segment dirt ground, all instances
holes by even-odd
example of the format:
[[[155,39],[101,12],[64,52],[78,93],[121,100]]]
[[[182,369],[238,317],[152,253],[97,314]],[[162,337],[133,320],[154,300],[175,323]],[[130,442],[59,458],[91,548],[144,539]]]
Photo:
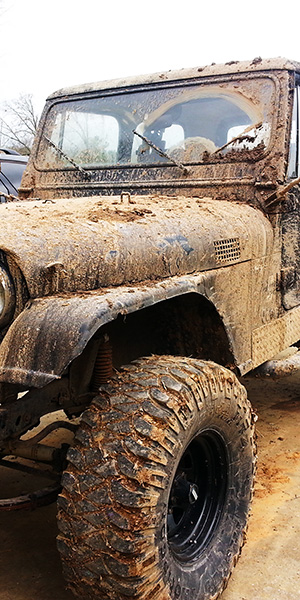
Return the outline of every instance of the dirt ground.
[[[300,374],[278,381],[250,379],[244,380],[250,398],[259,418],[257,423],[259,462],[256,490],[246,543],[239,562],[221,600],[300,600],[300,444],[299,427],[300,405]],[[1,568],[0,573],[0,600],[72,600],[72,594],[65,589],[55,544],[56,529],[55,504],[30,512],[0,513],[1,544],[0,549]],[[26,489],[28,476],[2,468],[0,472],[2,484],[2,497],[8,497],[13,493],[20,493]]]

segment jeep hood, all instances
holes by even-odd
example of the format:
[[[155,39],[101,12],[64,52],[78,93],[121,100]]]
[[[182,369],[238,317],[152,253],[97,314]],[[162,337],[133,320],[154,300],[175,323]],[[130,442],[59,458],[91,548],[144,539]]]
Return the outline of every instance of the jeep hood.
[[[0,205],[1,224],[0,249],[11,256],[18,265],[26,280],[30,296],[35,297],[64,292],[70,292],[122,285],[147,280],[158,280],[172,276],[208,270],[266,255],[271,251],[273,239],[272,226],[260,211],[245,204],[213,200],[209,198],[194,198],[154,196],[131,197],[124,194],[121,201],[120,196],[64,199],[44,202],[38,200],[4,204]]]

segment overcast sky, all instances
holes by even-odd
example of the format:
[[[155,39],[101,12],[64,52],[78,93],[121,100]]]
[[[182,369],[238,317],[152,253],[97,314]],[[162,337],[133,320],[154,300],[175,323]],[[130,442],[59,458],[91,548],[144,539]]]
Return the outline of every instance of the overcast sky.
[[[0,33],[1,39],[0,102],[17,97],[21,93],[33,93],[37,107],[42,108],[46,96],[60,87],[112,78],[184,67],[201,66],[215,62],[250,59],[259,56],[264,58],[282,56],[300,61],[299,25],[300,7],[299,0],[277,3],[266,0],[252,0],[248,3],[240,0],[217,0],[213,1],[189,0],[87,0],[0,0]]]

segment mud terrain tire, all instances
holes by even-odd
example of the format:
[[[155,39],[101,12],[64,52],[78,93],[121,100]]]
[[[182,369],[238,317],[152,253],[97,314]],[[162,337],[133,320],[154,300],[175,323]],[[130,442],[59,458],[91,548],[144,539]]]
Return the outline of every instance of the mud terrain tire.
[[[68,453],[69,466],[63,477],[63,491],[59,499],[58,523],[59,527],[58,545],[62,558],[65,576],[71,589],[82,599],[137,600],[204,600],[217,598],[225,586],[242,548],[252,493],[255,462],[255,448],[252,412],[243,387],[231,372],[211,362],[168,356],[154,356],[135,361],[100,389],[99,395],[83,416],[74,447]]]

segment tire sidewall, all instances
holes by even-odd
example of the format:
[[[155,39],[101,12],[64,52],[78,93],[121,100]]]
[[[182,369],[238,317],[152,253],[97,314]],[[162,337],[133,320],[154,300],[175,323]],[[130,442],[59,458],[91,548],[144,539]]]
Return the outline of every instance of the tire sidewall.
[[[158,509],[161,519],[156,541],[158,549],[163,581],[168,588],[171,600],[189,600],[193,598],[210,599],[219,594],[220,582],[228,580],[233,564],[234,559],[242,544],[241,537],[246,526],[252,491],[253,469],[253,456],[248,423],[236,406],[219,397],[219,401],[207,399],[201,411],[191,416],[188,436],[186,431],[182,431],[179,437],[179,444],[181,448],[176,457],[172,458],[166,468],[169,472],[168,484],[161,494]],[[227,453],[227,489],[222,514],[214,532],[207,545],[197,558],[185,564],[179,562],[170,549],[167,536],[167,516],[169,497],[174,477],[179,463],[184,452],[194,438],[205,431],[214,431],[222,438]]]

